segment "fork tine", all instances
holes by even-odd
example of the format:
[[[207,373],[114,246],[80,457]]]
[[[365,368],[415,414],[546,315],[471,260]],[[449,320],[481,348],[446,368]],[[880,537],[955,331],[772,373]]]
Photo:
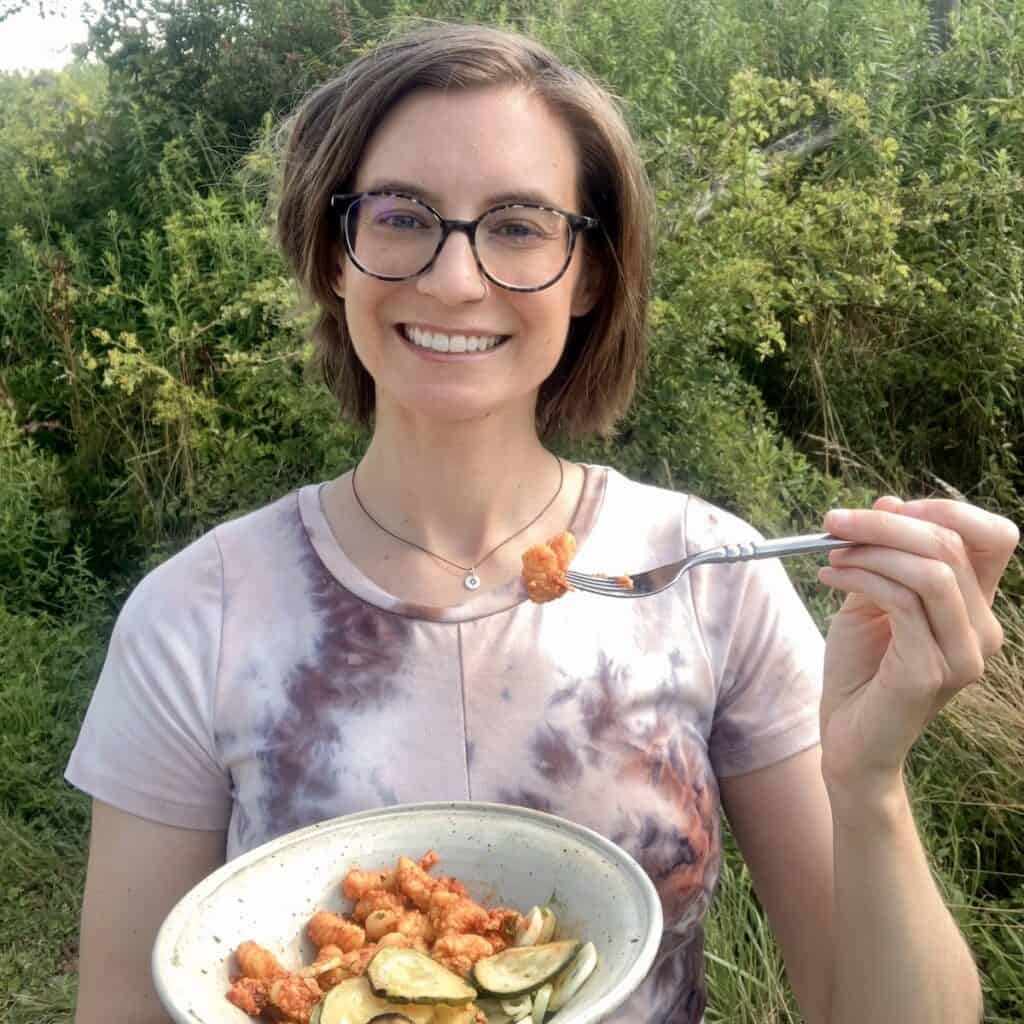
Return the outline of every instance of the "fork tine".
[[[630,593],[629,588],[624,587],[613,579],[593,576],[576,572],[569,570],[566,574],[566,579],[578,589],[592,593],[611,596]]]

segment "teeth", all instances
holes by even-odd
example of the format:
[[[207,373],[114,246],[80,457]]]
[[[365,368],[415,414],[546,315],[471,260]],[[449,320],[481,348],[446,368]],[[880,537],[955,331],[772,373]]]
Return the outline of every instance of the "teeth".
[[[412,326],[406,326],[403,331],[408,340],[421,347],[443,352],[487,351],[495,347],[504,339],[500,336],[477,336],[453,335],[434,333]]]

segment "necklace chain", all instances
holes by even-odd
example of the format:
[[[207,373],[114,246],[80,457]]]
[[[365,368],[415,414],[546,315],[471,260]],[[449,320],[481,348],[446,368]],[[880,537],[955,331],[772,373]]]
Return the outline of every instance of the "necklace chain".
[[[464,583],[467,589],[474,590],[480,586],[480,580],[476,573],[477,568],[485,562],[502,547],[523,533],[536,523],[550,509],[561,493],[564,483],[564,467],[561,458],[555,456],[559,469],[559,484],[554,494],[536,516],[514,533],[496,545],[470,566],[464,566],[430,550],[393,532],[378,521],[368,510],[362,500],[357,489],[356,478],[362,459],[354,468],[351,477],[351,486],[355,500],[368,519],[382,531],[400,542],[417,549],[434,558],[467,573]]]

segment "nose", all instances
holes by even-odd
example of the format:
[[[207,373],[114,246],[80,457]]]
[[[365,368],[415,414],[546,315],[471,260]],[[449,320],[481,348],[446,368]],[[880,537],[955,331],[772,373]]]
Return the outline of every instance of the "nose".
[[[418,289],[424,294],[430,295],[447,305],[456,305],[467,302],[479,301],[487,295],[488,284],[479,267],[467,231],[454,230],[448,235],[429,270],[421,274],[417,279]]]

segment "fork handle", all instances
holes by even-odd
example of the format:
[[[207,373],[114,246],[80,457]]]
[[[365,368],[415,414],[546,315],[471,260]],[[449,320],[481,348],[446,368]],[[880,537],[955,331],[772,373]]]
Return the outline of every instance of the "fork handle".
[[[827,533],[819,533],[779,538],[756,542],[748,542],[726,545],[721,548],[721,561],[728,563],[759,559],[774,558],[828,551],[835,549],[853,546],[855,542],[839,539]]]

